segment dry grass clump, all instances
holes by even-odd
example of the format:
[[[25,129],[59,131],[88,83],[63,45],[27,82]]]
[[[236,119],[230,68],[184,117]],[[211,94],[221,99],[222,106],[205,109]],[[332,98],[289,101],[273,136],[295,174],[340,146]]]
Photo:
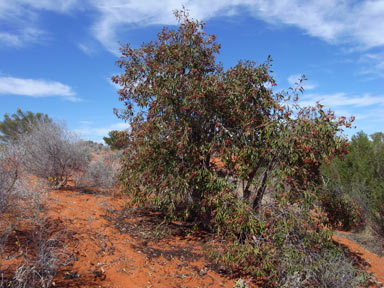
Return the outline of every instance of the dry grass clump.
[[[33,176],[27,175],[23,173],[19,175],[12,187],[12,195],[13,207],[17,208],[8,213],[2,213],[0,220],[0,226],[2,229],[0,233],[0,262],[11,264],[10,265],[6,271],[0,271],[0,287],[23,288],[27,288],[42,287],[46,288],[54,286],[53,278],[59,266],[64,264],[62,256],[65,254],[65,247],[62,240],[64,234],[63,230],[54,229],[50,219],[45,215],[45,202],[49,187],[49,183]],[[13,266],[12,271],[8,269]]]

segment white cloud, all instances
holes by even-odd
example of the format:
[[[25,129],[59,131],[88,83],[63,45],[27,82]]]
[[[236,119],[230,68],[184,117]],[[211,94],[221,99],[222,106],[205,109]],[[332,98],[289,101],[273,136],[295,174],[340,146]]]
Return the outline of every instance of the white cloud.
[[[300,103],[303,106],[314,105],[317,101],[324,105],[331,108],[336,107],[348,106],[357,107],[366,107],[376,105],[384,105],[384,96],[372,96],[369,94],[365,94],[361,96],[351,96],[344,93],[336,93],[332,94],[308,94],[301,98]]]
[[[44,11],[48,11],[58,13],[68,13],[74,9],[79,7],[77,0],[16,0],[8,1],[0,0],[0,43],[6,46],[21,47],[29,43],[41,40],[43,35],[47,34],[44,30],[38,27],[39,12]]]
[[[141,1],[135,0],[131,1],[119,0],[102,1],[104,0],[90,0],[93,4],[100,14],[100,19],[93,25],[93,34],[108,50],[115,54],[119,54],[116,35],[118,31],[125,27],[137,28],[137,26],[162,25],[176,25],[177,21],[173,14],[173,10],[181,9],[183,5],[190,10],[190,16],[196,19],[208,19],[213,17],[225,15],[229,16],[236,14],[236,8],[241,1],[217,0],[208,1],[202,0],[185,0],[181,1],[175,0],[167,0],[163,1],[151,0]]]
[[[375,77],[384,77],[384,53],[365,53],[360,57],[359,61],[362,65],[362,67],[360,71],[361,74],[370,76],[371,74]]]
[[[112,124],[108,126],[100,127],[94,127],[92,126],[92,122],[86,121],[81,121],[82,126],[74,130],[74,132],[78,134],[81,138],[99,142],[103,142],[102,138],[108,136],[108,133],[113,130],[122,130],[129,129],[129,124],[124,122],[120,122]]]
[[[349,42],[357,46],[367,48],[383,46],[384,42],[382,35],[384,28],[384,1],[364,1],[360,2],[337,0],[310,1],[298,0],[285,1],[279,0],[216,0],[212,1],[194,0],[185,1],[169,0],[158,1],[152,0],[134,0],[130,1],[120,0],[89,0],[100,13],[99,19],[93,28],[94,36],[108,49],[116,52],[116,32],[124,25],[128,24],[146,26],[155,24],[168,25],[177,23],[171,12],[184,6],[189,9],[192,17],[205,20],[215,17],[224,15],[229,16],[236,15],[241,7],[249,11],[254,17],[262,19],[274,25],[282,24],[296,26],[310,35],[332,43],[340,43]]]
[[[54,0],[56,1],[48,0],[14,0],[10,1],[6,0],[7,1],[0,1],[0,19],[14,19],[26,17],[31,18],[36,17],[35,11],[39,10],[52,11],[60,13],[66,13],[76,8],[76,10],[79,6],[78,0]]]
[[[34,42],[38,41],[43,38],[46,34],[44,31],[38,29],[32,28],[25,28],[21,30],[23,31],[10,32],[12,33],[6,32],[0,32],[0,43],[1,43],[6,46],[15,47],[21,47],[28,43]]]
[[[297,84],[295,83],[299,83],[299,79],[303,78],[302,77],[302,75],[298,74],[293,74],[295,75],[290,75],[287,80],[288,80],[289,84],[293,87]],[[306,90],[312,90],[316,88],[317,86],[316,84],[310,81],[306,80],[300,84]]]
[[[384,38],[381,33],[384,29],[384,0],[356,1],[334,0],[216,0],[209,1],[203,0],[165,0],[161,1],[155,0],[89,0],[85,1],[73,0],[18,0],[6,1],[2,0],[0,4],[0,20],[6,21],[19,27],[17,35],[20,39],[21,28],[31,28],[41,30],[36,27],[39,17],[38,12],[47,11],[58,13],[70,13],[76,10],[96,11],[98,15],[92,27],[92,31],[95,38],[110,51],[117,53],[118,43],[118,34],[121,29],[134,28],[138,26],[158,25],[169,25],[176,24],[176,20],[172,13],[175,9],[180,9],[183,5],[190,10],[191,17],[206,20],[219,16],[232,16],[237,14],[241,11],[247,10],[253,17],[261,19],[273,25],[289,25],[297,27],[309,35],[320,38],[331,43],[349,43],[356,47],[365,48],[380,47],[384,46]],[[3,39],[8,38],[8,43],[18,42],[9,37],[3,35]],[[12,33],[0,30],[0,33]]]
[[[78,48],[86,54],[90,56],[94,55],[95,54],[95,50],[89,45],[81,43],[79,45],[78,43]]]
[[[59,82],[42,80],[30,79],[17,78],[11,77],[0,77],[0,94],[11,95],[20,95],[34,97],[44,97],[59,96],[74,102],[82,100],[77,98],[72,90],[70,86],[63,84]]]

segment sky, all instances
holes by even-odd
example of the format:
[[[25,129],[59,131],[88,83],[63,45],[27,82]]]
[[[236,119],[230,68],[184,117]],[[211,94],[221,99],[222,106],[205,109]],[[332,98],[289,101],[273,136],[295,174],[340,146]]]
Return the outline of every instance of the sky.
[[[354,116],[357,128],[345,131],[346,136],[350,136],[361,130],[368,134],[384,130],[384,1],[328,0],[317,1],[305,0],[188,0],[6,0],[0,0],[0,117],[6,113],[12,114],[19,108],[25,111],[46,113],[57,122],[65,122],[68,128],[78,133],[81,138],[100,142],[112,130],[126,129],[129,125],[113,114],[113,108],[124,108],[118,100],[117,87],[112,84],[110,78],[123,72],[115,63],[120,57],[119,45],[129,43],[134,48],[155,39],[162,26],[176,27],[177,22],[173,14],[175,9],[187,8],[192,18],[206,21],[207,34],[215,34],[222,47],[218,59],[227,68],[234,66],[240,60],[253,60],[262,65],[270,54],[273,60],[273,75],[278,85],[276,89],[289,89],[303,73],[308,80],[304,84],[305,91],[300,100],[302,105],[310,105],[318,101],[334,111],[339,116]]]

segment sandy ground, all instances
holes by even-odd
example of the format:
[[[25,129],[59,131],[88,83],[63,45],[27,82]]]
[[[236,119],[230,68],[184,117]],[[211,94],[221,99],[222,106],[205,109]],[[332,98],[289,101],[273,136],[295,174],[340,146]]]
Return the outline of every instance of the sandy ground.
[[[346,246],[352,252],[366,262],[367,270],[373,273],[377,279],[377,283],[379,287],[384,287],[384,257],[380,257],[375,254],[368,251],[353,241],[346,238],[342,236],[344,234],[341,232],[339,232],[333,236],[333,239],[342,245]]]
[[[161,224],[161,218],[154,214],[149,214],[144,211],[135,212],[125,207],[125,200],[119,197],[86,194],[68,190],[50,192],[48,200],[48,206],[44,213],[50,223],[50,230],[63,231],[65,246],[65,257],[70,260],[66,266],[62,266],[54,280],[56,287],[77,287],[120,288],[151,287],[162,288],[233,287],[238,277],[228,275],[218,267],[209,262],[205,256],[207,252],[203,248],[208,237],[202,233],[193,232],[192,228],[180,223],[174,223],[163,229],[156,229],[156,226]],[[351,253],[361,258],[363,262],[367,263],[367,269],[375,274],[378,281],[384,283],[384,258],[369,252],[352,241],[345,238],[340,233],[333,239],[349,248]],[[247,277],[243,277],[249,288],[256,287]],[[9,265],[10,270],[13,263],[10,259],[9,263],[3,263],[2,269],[6,269],[5,265]],[[163,235],[168,229],[172,231],[172,235]]]
[[[203,251],[201,247],[202,237],[190,236],[176,236],[168,237],[164,240],[150,241],[157,231],[146,226],[145,216],[132,219],[124,208],[124,200],[116,199],[106,196],[81,194],[71,191],[58,191],[52,193],[49,200],[50,206],[49,213],[51,218],[61,222],[66,226],[73,238],[69,242],[73,244],[68,247],[71,251],[75,260],[72,268],[68,271],[61,273],[56,281],[56,286],[65,287],[141,287],[186,287],[232,287],[237,279],[231,279],[209,269],[210,263],[205,260]]]

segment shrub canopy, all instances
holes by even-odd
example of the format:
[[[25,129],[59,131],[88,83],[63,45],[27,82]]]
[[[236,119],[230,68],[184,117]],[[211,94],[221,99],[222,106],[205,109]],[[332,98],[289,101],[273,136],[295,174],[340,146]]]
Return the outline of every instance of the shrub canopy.
[[[52,122],[48,115],[41,113],[34,113],[30,111],[24,112],[19,108],[18,108],[17,112],[11,115],[7,114],[4,115],[4,120],[0,122],[0,143],[7,143],[14,142],[20,138],[20,136],[29,132],[35,124],[42,121],[47,122]]]
[[[116,62],[125,72],[112,78],[113,82],[121,86],[119,99],[124,103],[125,109],[115,112],[120,117],[129,121],[131,128],[127,136],[127,145],[121,178],[126,190],[141,199],[149,199],[168,212],[184,211],[186,216],[195,215],[212,217],[212,199],[221,193],[233,191],[238,181],[246,181],[241,195],[255,210],[259,207],[268,184],[289,184],[291,196],[296,196],[318,181],[320,163],[342,155],[346,152],[347,140],[339,135],[340,127],[351,124],[344,117],[337,119],[331,111],[324,111],[322,106],[300,108],[295,101],[301,88],[292,89],[291,93],[275,93],[273,89],[276,84],[270,73],[271,59],[260,65],[252,61],[241,61],[235,66],[225,71],[215,58],[221,48],[213,35],[205,35],[203,22],[189,19],[184,11],[175,12],[180,24],[177,30],[163,29],[158,35],[158,40],[143,44],[139,49],[132,49],[129,44],[121,49],[122,57]]]

